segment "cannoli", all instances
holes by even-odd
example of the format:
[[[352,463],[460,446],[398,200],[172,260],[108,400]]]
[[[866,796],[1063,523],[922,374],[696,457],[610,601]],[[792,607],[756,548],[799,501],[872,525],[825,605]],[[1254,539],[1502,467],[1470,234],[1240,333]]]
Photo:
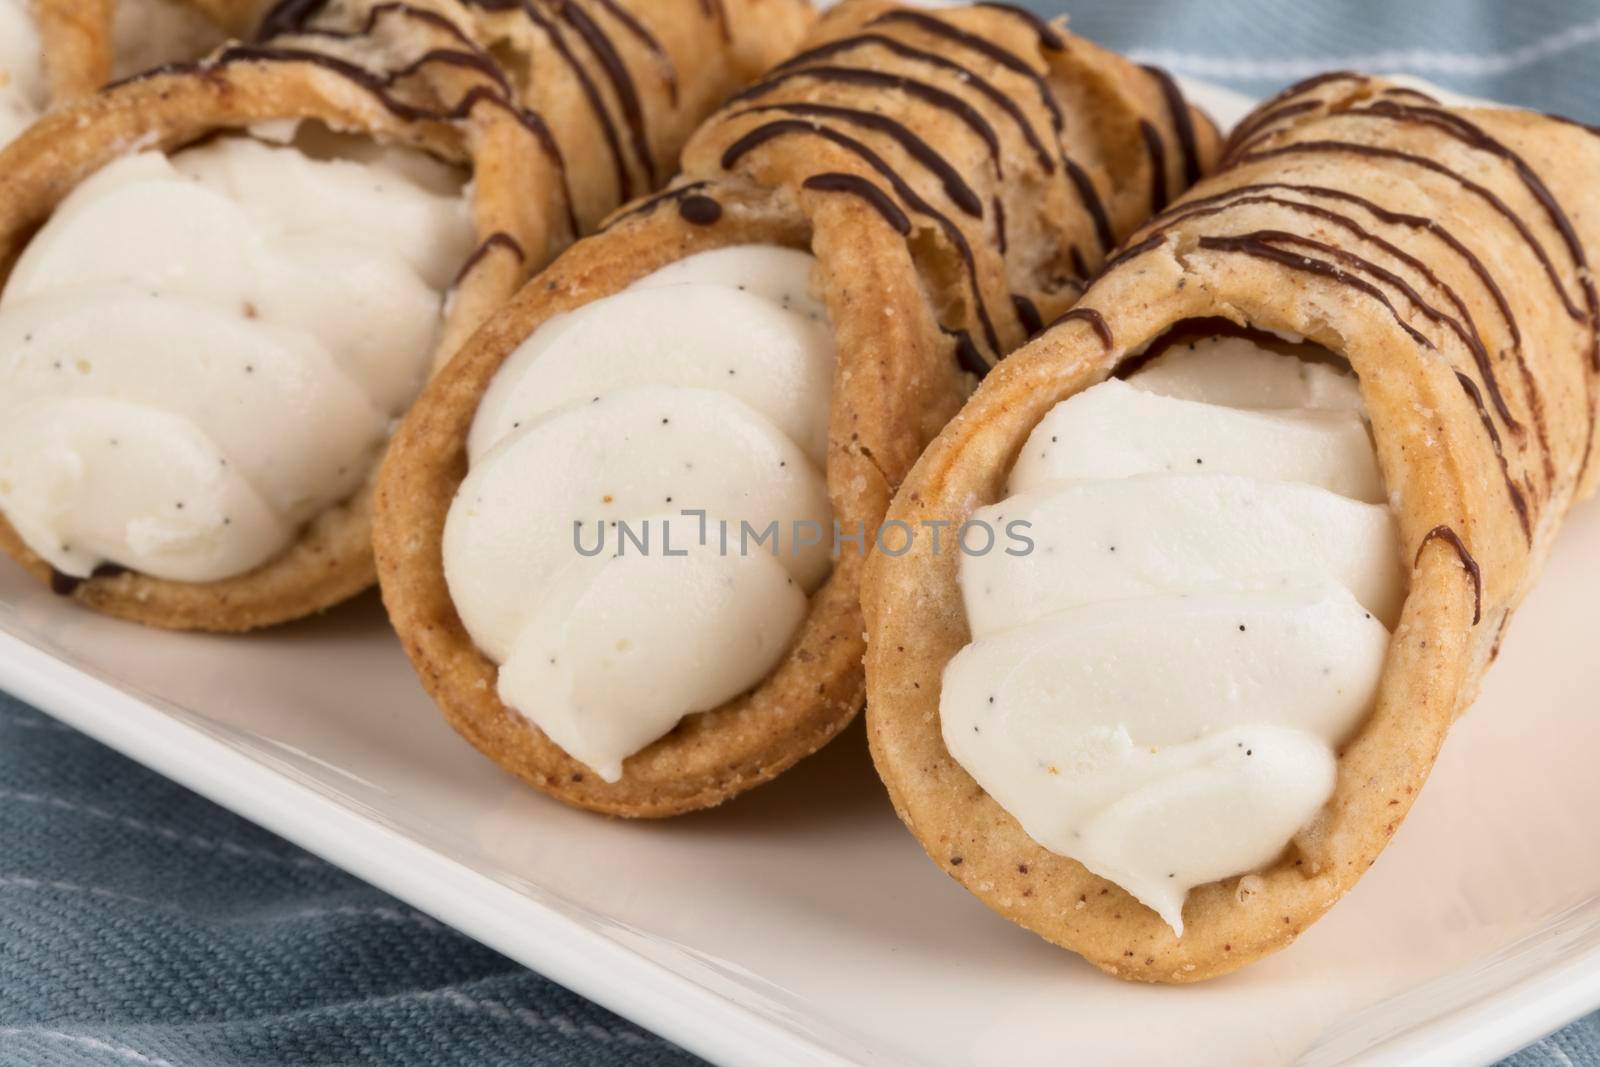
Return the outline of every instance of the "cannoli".
[[[713,805],[772,778],[834,737],[861,707],[862,627],[857,597],[863,555],[898,480],[981,375],[1078,296],[1081,280],[1120,238],[1215,161],[1217,135],[1162,73],[1140,69],[1015,8],[988,4],[926,13],[874,0],[850,0],[826,14],[800,53],[740,94],[692,138],[673,187],[622,210],[601,233],[578,243],[491,318],[425,392],[399,430],[379,482],[375,541],[386,607],[421,679],[453,726],[499,765],[571,805],[623,816],[667,816]]]
[[[993,910],[1123,979],[1187,983],[1228,972],[1286,945],[1335,903],[1371,865],[1414,803],[1453,720],[1470,702],[1571,503],[1595,486],[1596,296],[1588,256],[1600,249],[1600,215],[1582,210],[1600,168],[1600,137],[1579,125],[1519,110],[1445,106],[1415,89],[1341,72],[1304,82],[1255,111],[1232,137],[1223,168],[1134,235],[1070,311],[993,373],[918,462],[890,510],[891,521],[971,525],[967,551],[876,554],[865,576],[869,745],[898,812],[937,864]]]
[[[761,2],[774,16],[761,24],[730,0],[726,19],[684,0],[632,15],[621,1],[595,17],[611,47],[574,54],[572,65],[543,64],[520,85],[468,31],[419,5],[376,4],[347,29],[279,24],[262,44],[228,46],[200,63],[152,71],[44,118],[0,155],[0,349],[5,355],[0,424],[0,546],[59,591],[92,608],[154,626],[247,631],[322,610],[371,585],[370,486],[392,424],[452,346],[598,213],[588,175],[603,168],[592,123],[547,121],[522,100],[559,99],[618,63],[633,71],[643,121],[686,132],[696,109],[750,77],[751,36],[795,38],[810,14],[799,4]],[[654,135],[655,168],[666,170],[674,149],[670,132]]]
[[[660,189],[676,170],[679,152],[691,133],[725,98],[790,53],[816,16],[806,0],[671,0],[667,4],[614,0],[546,5],[518,0],[411,0],[411,17],[445,21],[501,66],[514,98],[539,117],[566,162],[565,195],[580,230],[587,233],[622,203]],[[377,0],[282,0],[267,13],[260,32],[265,37],[293,37],[308,47],[338,48],[341,37],[394,26],[393,4]]]

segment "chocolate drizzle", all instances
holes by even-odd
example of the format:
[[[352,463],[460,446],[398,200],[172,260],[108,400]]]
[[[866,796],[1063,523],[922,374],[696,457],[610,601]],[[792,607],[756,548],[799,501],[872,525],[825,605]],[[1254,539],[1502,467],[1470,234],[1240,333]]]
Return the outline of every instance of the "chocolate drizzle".
[[[331,71],[363,87],[395,116],[408,121],[455,121],[469,117],[478,104],[485,103],[510,113],[527,129],[536,135],[553,161],[561,161],[560,151],[542,118],[514,103],[505,96],[490,92],[488,86],[475,86],[450,108],[435,108],[404,101],[390,92],[396,84],[434,63],[467,67],[485,72],[503,92],[506,86],[504,75],[491,61],[479,54],[441,50],[431,50],[404,67],[382,74],[333,56],[313,50],[273,45],[240,45],[225,49],[215,60],[214,66],[226,66],[243,62],[265,62],[304,63]]]
[[[1421,347],[1431,350],[1435,348],[1433,342],[1404,319],[1384,291],[1371,283],[1327,262],[1276,247],[1273,241],[1295,236],[1279,231],[1263,231],[1252,234],[1225,236],[1202,236],[1197,243],[1201,249],[1241,254],[1271,261],[1295,271],[1325,278],[1356,289],[1382,304],[1397,324]],[[1296,238],[1298,242],[1331,254],[1340,251],[1325,243]]]
[[[979,0],[974,6],[987,8],[1004,12],[1021,20],[1036,32],[1040,47],[1047,51],[1062,51],[1066,48],[1064,40],[1050,24],[1033,12],[1015,5],[994,0]]]
[[[1422,347],[1433,349],[1437,346],[1405,321],[1385,292],[1365,279],[1370,277],[1401,294],[1424,317],[1451,330],[1471,353],[1502,422],[1518,433],[1522,429],[1508,408],[1485,345],[1463,299],[1420,260],[1338,212],[1261,191],[1270,187],[1316,194],[1333,192],[1319,187],[1299,187],[1283,183],[1262,183],[1186,204],[1159,223],[1156,233],[1164,233],[1185,220],[1222,213],[1247,203],[1268,203],[1322,219],[1376,246],[1417,272],[1450,301],[1457,314],[1450,315],[1431,304],[1405,279],[1360,256],[1325,243],[1282,231],[1263,231],[1227,237],[1200,237],[1200,248],[1235,252],[1270,259],[1294,270],[1315,274],[1359,290],[1384,304],[1398,325]],[[1512,474],[1500,434],[1477,383],[1457,369],[1453,375],[1477,411],[1500,468],[1507,492],[1525,538],[1532,539],[1532,522],[1526,494]],[[1503,296],[1476,256],[1452,239],[1451,246],[1478,266],[1487,286],[1495,293],[1513,336],[1520,336]],[[1375,215],[1424,224],[1418,228],[1435,230],[1427,221],[1384,211],[1352,194],[1340,194],[1336,197],[1376,209]],[[1547,472],[1551,465],[1537,398],[1530,379],[1530,408],[1535,411]],[[1327,258],[1321,260],[1284,250],[1285,245],[1313,251]]]
[[[1115,346],[1114,338],[1110,328],[1103,316],[1098,310],[1088,307],[1076,307],[1053,320],[1046,329],[1052,329],[1070,321],[1080,321],[1088,324],[1101,341],[1104,349],[1108,354]]]
[[[671,58],[654,34],[615,0],[598,0],[601,7],[620,24],[657,60],[667,87],[670,102],[675,108],[679,102],[679,84],[675,66]]]
[[[998,171],[1001,150],[997,135],[987,119],[967,102],[935,86],[896,74],[870,69],[826,65],[775,71],[765,79],[731,96],[729,104],[757,99],[770,93],[786,82],[799,77],[814,78],[821,81],[900,90],[931,105],[954,115],[985,142]]]
[[[871,20],[870,25],[907,24],[968,49],[1029,80],[1035,87],[1041,102],[1050,116],[1053,129],[1059,134],[1064,124],[1061,109],[1047,80],[1019,56],[988,40],[951,25],[929,14],[907,10],[894,10],[882,14]]]
[[[1447,525],[1440,525],[1431,529],[1420,542],[1413,566],[1419,565],[1423,552],[1431,541],[1443,540],[1453,548],[1473,583],[1474,595],[1474,611],[1472,625],[1477,626],[1481,620],[1482,596],[1482,575],[1480,567],[1454,529]]]
[[[316,13],[326,7],[328,0],[278,0],[263,14],[254,40],[262,41],[288,33],[303,32],[305,26]],[[375,21],[375,13],[368,21]]]
[[[1151,65],[1147,65],[1142,68],[1156,80],[1163,94],[1169,117],[1175,130],[1182,159],[1184,184],[1192,185],[1201,178],[1201,168],[1193,121],[1189,106],[1173,78],[1164,69]]]
[[[868,180],[857,175],[837,172],[825,172],[807,177],[802,184],[803,188],[815,191],[845,193],[857,196],[864,200],[872,207],[903,237],[911,233],[911,223],[905,214],[889,195]]]
[[[497,231],[483,240],[464,262],[451,286],[458,286],[480,262],[484,260],[493,248],[500,247],[507,249],[521,262],[527,261],[525,251],[513,235],[502,231]]]
[[[1423,313],[1436,321],[1445,321],[1445,316],[1429,305],[1404,280],[1358,256],[1322,242],[1281,231],[1259,231],[1252,233],[1225,237],[1203,236],[1197,241],[1201,249],[1239,253],[1273,261],[1292,270],[1323,277],[1355,289],[1380,302],[1390,313],[1396,323],[1421,347],[1434,351],[1433,342],[1405,321],[1384,291],[1351,271],[1368,274],[1399,290]],[[1525,536],[1531,539],[1532,528],[1526,496],[1511,474],[1500,437],[1476,384],[1459,370],[1454,376],[1474,404],[1489,437],[1511,501]],[[1282,249],[1282,243],[1318,251],[1336,262],[1332,263]],[[1456,325],[1465,341],[1467,332],[1455,319]]]
[[[1092,221],[1102,252],[1109,252],[1116,243],[1109,219],[1096,187],[1087,173],[1067,155],[1063,154],[1062,161],[1069,177]]]
[[[1182,319],[1173,323],[1160,335],[1146,344],[1141,352],[1125,356],[1116,365],[1114,376],[1120,379],[1127,379],[1180,344],[1187,344],[1198,340],[1227,337],[1244,339],[1259,347],[1273,349],[1284,342],[1276,335],[1244,325],[1222,316],[1202,316]]]
[[[633,179],[622,150],[619,133],[593,80],[555,24],[538,11],[531,0],[462,0],[469,4],[490,11],[519,11],[544,34],[574,77],[607,144],[613,163],[613,171],[621,199],[625,200],[634,195]]]
[[[327,0],[285,0],[264,19],[260,39],[295,34],[350,40],[371,34],[382,16],[399,13],[450,33],[480,58],[473,65],[495,79],[509,100],[515,96],[503,72],[461,28],[442,14],[399,2],[375,5],[360,28],[345,31],[309,26],[310,20],[327,6]],[[531,0],[462,0],[487,11],[519,11],[543,31],[576,80],[609,146],[620,198],[626,199],[634,193],[633,177],[622,152],[617,130],[594,82],[555,25],[532,5]],[[610,80],[629,127],[638,164],[654,183],[655,163],[649,148],[635,86],[616,50],[602,29],[571,0],[565,0],[560,6],[561,16],[585,41]],[[599,0],[621,23],[665,64],[669,92],[675,103],[677,95],[676,74],[656,38],[613,0]]]
[[[1382,222],[1426,232],[1437,238],[1463,259],[1482,283],[1494,301],[1510,334],[1513,345],[1520,347],[1522,341],[1520,327],[1504,293],[1482,260],[1447,228],[1436,220],[1427,217],[1395,212],[1361,196],[1326,186],[1280,182],[1260,182],[1235,187],[1213,196],[1187,200],[1174,210],[1188,211],[1245,195],[1277,190],[1298,193],[1314,199],[1327,199],[1352,204],[1366,211]]]
[[[966,330],[944,330],[955,339],[956,360],[961,369],[972,374],[980,381],[986,377],[992,368],[979,351]]]
[[[142,72],[118,84],[130,84],[158,77],[185,74],[203,74],[241,63],[301,63],[333,73],[367,91],[383,108],[404,121],[456,122],[470,117],[481,103],[507,112],[538,141],[559,176],[563,188],[567,220],[575,233],[578,226],[571,199],[566,164],[559,147],[542,117],[512,101],[501,89],[505,76],[494,67],[495,85],[472,86],[452,107],[436,107],[417,104],[401,99],[392,92],[394,85],[434,63],[461,66],[482,70],[493,62],[482,55],[444,50],[433,50],[400,69],[382,74],[323,52],[286,46],[253,44],[229,46],[214,57],[195,63],[173,64]]]
[[[701,180],[673,187],[638,201],[609,220],[603,229],[608,229],[628,218],[649,214],[663,203],[679,201],[686,197],[694,194],[710,185],[708,181]]]
[[[518,12],[543,33],[572,75],[607,144],[620,197],[625,200],[635,194],[635,177],[622,146],[622,137],[593,77],[578,57],[555,20],[568,26],[583,42],[609,85],[627,130],[627,137],[634,164],[652,186],[657,181],[658,169],[638,88],[618,47],[598,19],[573,0],[549,0],[555,19],[540,11],[534,0],[460,0],[462,4],[493,12]],[[596,0],[597,6],[643,47],[660,67],[671,103],[676,107],[679,97],[678,73],[673,61],[657,37],[635,16],[615,0]],[[701,0],[703,15],[719,23],[724,42],[731,40],[726,12],[720,0]]]
[[[1181,216],[1168,215],[1174,220],[1208,213],[1212,206],[1226,201],[1245,202],[1262,193],[1291,192],[1313,199],[1327,200],[1356,206],[1381,222],[1427,233],[1437,239],[1463,260],[1478,279],[1495,304],[1509,334],[1511,346],[1540,447],[1547,480],[1553,480],[1555,475],[1541,392],[1528,364],[1523,348],[1520,326],[1504,292],[1482,260],[1444,225],[1431,218],[1392,211],[1366,198],[1326,186],[1280,182],[1263,182],[1243,185],[1213,196],[1190,200],[1178,206]],[[1479,367],[1498,411],[1504,409],[1504,400],[1491,363],[1489,370]],[[1453,290],[1443,287],[1450,293],[1453,303],[1465,312],[1464,303]],[[1346,216],[1338,215],[1344,222],[1351,222]]]
[[[1012,124],[1047,177],[1061,169],[1070,188],[1051,186],[1049,195],[1075,192],[1100,247],[1089,253],[1063,239],[1045,254],[1052,263],[1069,256],[1076,277],[1051,279],[1053,291],[1070,284],[1079,289],[1091,263],[1115,248],[1117,233],[1091,174],[1062,152],[1059,135],[1066,123],[1040,53],[1066,51],[1068,41],[1043,19],[1003,3],[979,4],[1000,10],[1032,29],[1034,41],[1024,41],[1011,26],[998,35],[1008,46],[929,13],[894,9],[875,16],[858,32],[813,46],[777,66],[760,82],[732,96],[727,119],[774,118],[734,128],[720,158],[721,169],[731,172],[751,153],[780,138],[805,136],[825,140],[852,156],[873,173],[829,171],[800,179],[803,190],[853,195],[867,203],[902,236],[915,239],[914,259],[940,254],[949,246],[960,258],[970,299],[943,301],[968,319],[963,328],[940,324],[953,341],[961,368],[981,377],[1004,354],[996,323],[1002,294],[985,292],[988,279],[1006,274],[979,262],[976,248],[1005,257],[1013,236],[1007,208],[1017,209],[957,154],[945,155],[923,137],[915,116],[922,103],[956,119],[984,143],[997,180],[1022,146],[1014,140],[1002,144],[996,125],[1010,137]],[[1158,207],[1202,170],[1194,118],[1177,87],[1162,71],[1148,72],[1162,96],[1174,133],[1163,134],[1160,111],[1139,125],[1153,159],[1152,195]],[[777,96],[789,83],[802,80],[830,87],[861,87],[909,97],[907,105],[893,99],[893,111],[852,105],[847,92],[836,103]],[[1008,308],[1023,336],[1040,331],[1043,319],[1029,295],[1011,292]],[[1006,71],[1032,85],[1051,128],[1045,130],[1039,108],[1021,106]],[[955,224],[942,200],[972,221],[992,213],[993,229]],[[921,263],[924,281],[937,286],[950,271]],[[866,61],[879,51],[900,62],[885,70]],[[792,151],[783,156],[784,166],[804,166],[805,155]],[[902,155],[919,170],[901,175]],[[931,229],[944,238],[936,245],[924,242]],[[1175,150],[1162,138],[1175,136]]]
[[[1450,301],[1457,312],[1456,316],[1447,315],[1429,303],[1404,279],[1368,261],[1344,252],[1335,253],[1341,260],[1401,291],[1414,306],[1433,322],[1445,325],[1455,333],[1471,353],[1503,422],[1514,431],[1520,432],[1522,427],[1509,410],[1486,349],[1467,306],[1454,289],[1447,285],[1422,261],[1344,215],[1315,205],[1272,195],[1237,195],[1222,206],[1193,206],[1163,222],[1156,232],[1164,232],[1186,220],[1224,213],[1244,204],[1269,204],[1321,219],[1379,248],[1419,274]],[[1302,238],[1280,234],[1281,240],[1304,243]]]
[[[1481,393],[1472,379],[1460,371],[1456,371],[1455,375],[1459,384],[1473,402],[1490,441],[1508,491],[1509,496],[1525,538],[1531,542],[1532,534],[1531,516],[1525,495],[1512,477],[1501,438],[1483,401]]]
[[[879,33],[862,33],[823,44],[798,54],[774,68],[774,72],[792,70],[804,64],[831,57],[840,53],[869,46],[880,47],[899,57],[926,64],[937,69],[954,74],[962,85],[977,91],[1006,114],[1033,151],[1042,169],[1049,175],[1055,172],[1054,159],[1032,124],[1012,98],[968,68],[944,56],[908,45],[892,37]],[[1001,161],[997,156],[995,162],[997,177],[1000,173]]]
[[[1140,120],[1139,129],[1147,150],[1152,171],[1151,184],[1151,214],[1158,214],[1167,206],[1169,199],[1167,188],[1167,165],[1165,147],[1159,132],[1153,124],[1146,120]]]
[[[613,44],[601,28],[573,0],[564,0],[559,7],[561,17],[571,25],[588,46],[599,62],[614,91],[628,128],[634,154],[650,185],[654,185],[657,178],[657,167],[649,145],[643,113],[635,83]]]
[[[365,21],[355,30],[341,30],[311,26],[309,21],[327,7],[328,0],[285,0],[266,15],[255,39],[262,43],[272,38],[290,34],[340,40],[351,40],[369,36],[375,31],[380,21],[389,15],[397,15],[430,25],[447,33],[470,49],[478,50],[478,46],[462,28],[442,14],[403,2],[387,2],[374,5],[367,13]]]
[[[1251,114],[1232,131],[1224,146],[1223,165],[1229,166],[1245,145],[1256,138],[1257,133],[1288,118],[1327,107],[1329,101],[1319,98],[1300,101],[1295,99],[1325,85],[1345,81],[1365,83],[1371,80],[1366,76],[1349,70],[1335,70],[1310,77],[1291,85],[1257,106]]]
[[[1032,300],[1025,295],[1013,292],[1011,298],[1019,320],[1023,325],[1029,339],[1043,330],[1043,321],[1037,307]]]
[[[1244,162],[1299,153],[1348,153],[1374,158],[1392,159],[1444,176],[1486,204],[1507,222],[1535,257],[1569,316],[1589,328],[1588,364],[1592,370],[1600,369],[1600,301],[1581,245],[1564,210],[1539,177],[1522,158],[1469,121],[1442,109],[1379,100],[1365,107],[1340,112],[1338,116],[1425,124],[1470,147],[1494,155],[1513,169],[1531,197],[1539,203],[1563,241],[1575,267],[1585,307],[1577,307],[1546,248],[1521,217],[1494,191],[1435,161],[1387,147],[1332,140],[1298,142],[1245,155]],[[1555,473],[1539,386],[1527,364],[1519,327],[1502,290],[1481,260],[1443,227],[1426,219],[1390,213],[1378,217],[1430,231],[1463,256],[1489,291],[1510,329],[1518,368],[1538,438],[1546,481],[1554,483]],[[1484,382],[1503,420],[1509,414],[1493,374],[1484,374]],[[1517,429],[1513,421],[1507,421],[1508,428]],[[1591,404],[1591,425],[1596,414]],[[1524,519],[1525,531],[1532,525]]]
[[[989,348],[997,354],[1001,350],[997,333],[983,297],[974,254],[965,234],[954,222],[919,196],[890,165],[865,144],[837,130],[796,119],[778,119],[756,127],[744,134],[726,149],[720,161],[722,169],[731,170],[744,155],[777,138],[788,135],[809,135],[823,138],[852,153],[885,178],[903,203],[912,211],[932,219],[958,253],[965,267],[978,316]]]
[[[1390,86],[1382,89],[1379,95],[1387,97],[1407,97],[1423,101],[1430,104],[1438,104],[1439,102],[1437,98],[1418,89],[1402,86]]]
[[[1377,101],[1364,108],[1342,112],[1343,117],[1371,117],[1421,124],[1440,130],[1469,147],[1495,156],[1510,165],[1528,192],[1540,205],[1565,246],[1576,270],[1585,301],[1585,312],[1591,327],[1590,359],[1593,369],[1600,371],[1600,327],[1600,297],[1590,272],[1583,246],[1568,216],[1548,187],[1522,156],[1466,118],[1441,108],[1399,104],[1392,101]],[[1558,282],[1564,301],[1571,307],[1565,288]]]
[[[1213,234],[1185,232],[1184,246],[1266,260],[1288,270],[1321,278],[1377,301],[1418,348],[1443,354],[1446,338],[1453,335],[1471,361],[1449,348],[1449,371],[1477,415],[1502,476],[1510,504],[1525,539],[1532,544],[1539,484],[1531,456],[1515,474],[1507,446],[1510,434],[1534,436],[1547,486],[1557,481],[1541,383],[1532,373],[1520,323],[1496,272],[1505,268],[1486,260],[1446,225],[1426,216],[1401,212],[1342,189],[1300,181],[1243,181],[1214,195],[1180,202],[1154,220],[1146,237],[1112,258],[1097,277],[1149,251],[1186,222],[1260,204],[1312,220],[1306,227]],[[1365,165],[1399,164],[1387,169],[1399,183],[1407,166],[1441,177],[1504,221],[1532,255],[1567,315],[1584,326],[1588,341],[1585,364],[1600,372],[1600,301],[1581,240],[1565,208],[1527,160],[1476,123],[1414,92],[1360,91],[1299,100],[1309,90],[1339,81],[1366,82],[1358,75],[1336,71],[1291,88],[1261,107],[1230,139],[1228,157],[1235,166],[1298,160],[1317,155],[1352,155]],[[1490,162],[1460,168],[1383,143],[1318,136],[1322,129],[1343,121],[1423,125],[1493,160],[1515,176],[1563,246],[1559,252],[1546,246],[1552,237],[1534,228],[1496,189],[1473,178]],[[1430,540],[1446,540],[1457,553],[1474,584],[1474,626],[1482,617],[1482,574],[1459,536],[1448,525],[1433,529],[1418,548],[1418,560]],[[1403,231],[1438,242],[1464,270],[1435,269],[1433,260],[1416,252]],[[1321,110],[1329,114],[1298,141],[1278,135],[1298,132],[1288,120]],[[1485,313],[1477,288],[1464,294],[1469,270],[1494,308]],[[1503,361],[1515,366],[1517,377],[1502,381]],[[1349,240],[1322,239],[1330,232],[1348,234]],[[1476,319],[1488,318],[1489,334]]]
[[[1157,233],[1125,247],[1103,263],[1099,271],[1087,281],[1086,286],[1091,285],[1107,274],[1128,262],[1161,247],[1166,241],[1165,235]]]
[[[1286,101],[1305,94],[1324,85],[1343,81],[1366,82],[1370,80],[1367,76],[1354,71],[1341,69],[1317,74],[1304,79],[1287,87],[1256,108],[1258,114]]]
[[[919,136],[895,120],[875,112],[825,104],[801,103],[779,103],[754,106],[735,113],[732,117],[756,113],[773,112],[834,119],[883,134],[893,140],[911,157],[936,177],[953,203],[966,214],[975,218],[983,218],[983,202],[954,167]]]
[[[1324,106],[1321,100],[1314,99],[1289,103],[1269,111],[1257,111],[1230,134],[1224,153],[1224,164],[1231,162],[1236,153],[1242,151],[1245,146],[1261,139],[1257,134],[1265,135],[1265,131],[1292,117],[1318,110]]]
[[[418,75],[431,65],[453,66],[477,71],[489,78],[509,101],[512,95],[510,85],[503,71],[488,57],[481,52],[444,49],[434,49],[424,53],[410,63],[393,72],[392,79],[396,82]]]
[[[1318,140],[1292,143],[1278,148],[1258,150],[1242,157],[1239,162],[1247,164],[1300,154],[1350,154],[1373,158],[1391,159],[1412,165],[1446,177],[1488,204],[1514,228],[1533,251],[1571,317],[1582,321],[1586,315],[1571,300],[1547,252],[1522,219],[1498,196],[1487,188],[1428,158],[1383,146],[1333,140]]]
[[[723,214],[723,207],[717,200],[705,195],[696,193],[683,197],[678,204],[679,215],[686,221],[697,226],[710,226],[719,221]]]

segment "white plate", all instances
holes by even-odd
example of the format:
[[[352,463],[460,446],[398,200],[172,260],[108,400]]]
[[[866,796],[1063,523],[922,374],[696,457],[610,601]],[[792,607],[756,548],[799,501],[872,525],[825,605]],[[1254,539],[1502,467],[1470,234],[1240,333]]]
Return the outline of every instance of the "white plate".
[[[1574,514],[1473,710],[1455,728],[1430,784],[1389,849],[1352,894],[1292,948],[1238,975],[1190,989],[1122,985],[992,915],[940,873],[895,819],[867,761],[859,727],[776,783],[716,811],[661,824],[633,824],[582,815],[535,795],[482,759],[443,724],[414,680],[372,596],[320,620],[246,639],[164,634],[100,618],[54,598],[11,566],[0,566],[0,686],[595,1000],[719,1063],[1006,1064],[1141,1062],[1204,1064],[1485,1064],[1600,1004],[1600,857],[1594,820],[1600,809],[1600,696],[1592,683],[1600,565],[1600,503]],[[1226,120],[1228,101],[1204,98]]]

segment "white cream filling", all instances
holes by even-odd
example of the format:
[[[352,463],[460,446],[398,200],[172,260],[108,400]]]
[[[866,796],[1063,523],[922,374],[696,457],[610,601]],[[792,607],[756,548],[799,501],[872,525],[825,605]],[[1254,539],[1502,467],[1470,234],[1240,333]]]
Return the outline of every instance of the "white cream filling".
[[[29,0],[0,0],[0,148],[12,140],[38,118],[48,104],[48,81],[43,62],[43,46],[29,9]]]
[[[814,260],[804,253],[755,244],[698,254],[653,274],[626,290],[545,322],[508,358],[484,395],[469,436],[470,470],[451,507],[444,535],[444,568],[453,601],[476,645],[500,666],[497,692],[569,754],[610,782],[621,779],[623,761],[674,728],[687,715],[712,708],[755,686],[780,662],[805,616],[808,597],[830,573],[831,512],[823,473],[834,351],[824,309],[807,291]],[[778,540],[753,541],[776,521]]]
[[[1395,521],[1388,508],[1354,378],[1329,366],[1281,355],[1243,338],[1215,338],[1172,349],[1125,381],[1111,380],[1057,404],[1032,432],[1011,473],[1008,498],[974,514],[997,528],[1024,520],[1033,550],[1020,558],[1000,552],[962,557],[960,579],[973,640],[946,667],[939,712],[948,751],[1040,844],[1119,884],[1181,933],[1188,890],[1270,864],[1332,795],[1337,747],[1370,711],[1405,588]]]
[[[446,288],[474,239],[460,178],[448,168],[399,149],[368,162],[313,157],[298,149],[229,136],[172,156],[140,153],[109,165],[74,189],[24,252],[0,297],[0,507],[30,547],[64,574],[82,577],[107,562],[175,581],[209,581],[245,573],[288,547],[308,520],[350,496],[368,476],[392,425],[425,381]],[[307,150],[332,151],[331,134],[306,139]]]

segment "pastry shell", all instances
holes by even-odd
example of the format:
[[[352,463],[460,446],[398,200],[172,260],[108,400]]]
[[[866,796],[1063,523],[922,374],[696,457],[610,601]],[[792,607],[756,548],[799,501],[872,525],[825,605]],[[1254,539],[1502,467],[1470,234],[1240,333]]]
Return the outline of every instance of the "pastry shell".
[[[426,390],[394,439],[379,481],[375,542],[385,607],[423,683],[453,726],[489,757],[533,786],[571,805],[614,815],[658,818],[712,806],[771,779],[836,736],[862,707],[864,634],[857,595],[865,556],[846,541],[786,657],[755,689],[698,715],[625,761],[622,780],[609,784],[565,753],[496,694],[496,665],[473,644],[453,604],[443,569],[442,538],[448,510],[467,471],[466,440],[477,408],[500,366],[546,319],[605,297],[685,256],[723,246],[766,242],[813,252],[837,350],[825,475],[836,520],[845,533],[876,530],[900,479],[992,362],[1024,341],[1031,327],[1024,311],[1053,316],[1077,298],[1073,261],[1091,266],[1103,256],[1090,199],[1100,206],[1100,228],[1124,235],[1148,215],[1154,186],[1182,188],[1187,168],[1208,168],[1220,148],[1209,122],[1180,103],[1177,119],[1162,78],[1013,9],[992,5],[941,10],[936,17],[876,0],[848,0],[823,18],[801,54],[734,99],[692,138],[674,188],[621,212],[607,229],[568,250],[485,324]],[[1016,101],[1010,114],[990,96],[976,122],[959,106],[930,106],[934,93],[902,90],[911,77],[963,99],[983,100],[976,78]],[[951,165],[946,171],[881,124],[888,119]],[[949,208],[963,179],[981,207],[966,213]],[[1063,114],[1065,134],[1055,141],[1044,93]],[[1059,161],[1065,150],[1091,188],[1088,196]],[[1173,150],[1156,158],[1147,151],[1145,126]],[[1054,143],[1048,171],[1034,148]],[[973,132],[978,124],[995,132],[992,146]],[[1191,137],[1192,161],[1178,148]]]
[[[356,2],[292,6],[302,15],[269,23],[270,39],[260,44],[227,46],[205,60],[136,77],[54,112],[0,153],[0,281],[36,230],[75,185],[120,156],[135,150],[175,150],[203,138],[278,120],[313,120],[340,131],[419,148],[471,169],[470,199],[478,243],[449,296],[434,360],[438,365],[534,271],[621,201],[620,191],[593,192],[611,166],[595,136],[596,123],[610,122],[615,102],[567,107],[601,62],[593,57],[546,63],[515,76],[502,67],[491,46],[517,30],[522,14],[482,15],[451,0],[423,0],[409,5]],[[371,518],[373,478],[350,499],[316,516],[286,551],[245,574],[206,583],[176,582],[116,569],[79,581],[56,574],[0,518],[0,547],[54,588],[95,610],[156,627],[236,632],[282,623],[327,609],[373,585]],[[641,70],[634,83],[653,170],[668,167],[694,123],[770,55],[787,49],[813,18],[808,7],[793,0],[724,0],[720,16],[693,0],[674,0],[645,9],[612,38],[617,58]],[[638,4],[623,0],[605,9],[624,12]]]
[[[1341,72],[1302,84],[1260,108],[1236,133],[1226,166],[1135,236],[1070,314],[1000,366],[922,457],[898,493],[890,518],[958,521],[1004,496],[1007,474],[1030,431],[1055,404],[1125,368],[1153,341],[1211,319],[1305,338],[1347,358],[1358,375],[1409,570],[1409,590],[1369,720],[1341,747],[1335,795],[1272,867],[1194,889],[1185,908],[1182,938],[1124,890],[1034,842],[949,754],[940,735],[939,702],[944,667],[969,640],[955,554],[875,555],[865,574],[869,746],[899,814],[937,864],[991,909],[1123,979],[1186,983],[1224,974],[1287,945],[1352,887],[1392,838],[1425,781],[1453,720],[1472,700],[1512,612],[1534,580],[1568,506],[1594,487],[1596,311],[1586,256],[1600,251],[1600,214],[1580,211],[1600,170],[1600,137],[1577,125],[1524,111],[1445,108],[1411,90]]]

